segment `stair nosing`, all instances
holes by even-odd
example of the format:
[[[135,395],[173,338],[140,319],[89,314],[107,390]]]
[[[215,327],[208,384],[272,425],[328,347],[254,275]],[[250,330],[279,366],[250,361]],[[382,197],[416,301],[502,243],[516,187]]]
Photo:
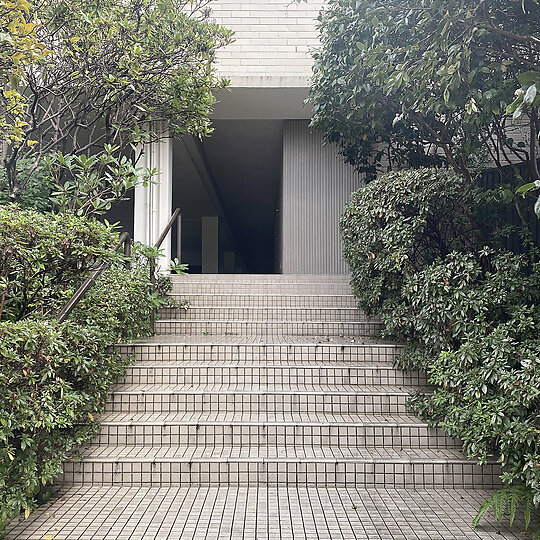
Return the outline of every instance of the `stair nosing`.
[[[134,362],[129,368],[167,369],[176,368],[240,368],[273,369],[277,368],[312,369],[351,369],[374,370],[384,369],[387,370],[402,371],[389,365],[344,365],[337,362],[333,364],[251,364],[237,364],[217,363],[223,360],[216,360],[216,363],[211,363],[197,364],[191,360],[184,364],[168,361],[164,366],[164,363],[146,364]],[[208,362],[206,359],[204,362]]]
[[[405,344],[399,343],[359,343],[355,342],[339,343],[326,342],[300,343],[275,343],[271,342],[259,343],[244,343],[240,342],[218,343],[205,342],[165,341],[160,342],[152,341],[134,341],[127,343],[115,344],[114,347],[152,346],[160,347],[167,346],[183,346],[188,347],[192,346],[197,347],[203,346],[224,347],[238,346],[247,347],[336,347],[372,347],[395,348],[403,348]],[[356,336],[355,339],[368,338],[372,336]],[[262,335],[259,337],[263,338],[267,336]]]
[[[129,421],[97,420],[101,426],[193,426],[271,426],[312,427],[380,427],[429,428],[428,423],[422,422],[417,423],[411,422],[402,423],[396,422],[357,422],[351,423],[343,421],[341,422],[310,422],[270,421],[263,422],[251,421],[216,421],[212,420],[184,421]]]
[[[214,391],[192,390],[184,390],[163,391],[155,390],[113,390],[110,395],[127,395],[131,394],[144,395],[184,395],[188,394],[213,395],[278,395],[282,394],[299,396],[304,395],[329,395],[336,396],[335,392],[329,391],[310,391],[272,390],[258,391],[236,390],[222,390]],[[410,392],[387,391],[385,392],[340,392],[338,397],[347,396],[359,396],[363,395],[372,396],[409,396]]]
[[[286,321],[270,319],[255,321],[247,319],[213,319],[210,321],[207,319],[194,319],[183,321],[179,321],[179,319],[159,319],[155,322],[213,322],[226,322],[249,323],[257,323],[261,322],[266,323],[277,323],[281,324],[302,323],[318,323],[341,324],[380,324],[380,321],[340,321],[328,320]]]
[[[173,292],[168,292],[166,296],[182,296],[186,294],[193,296],[232,296],[251,297],[290,298],[355,298],[354,294],[341,294],[343,293],[335,294],[326,293],[316,294],[291,294],[283,293],[285,294],[271,293],[267,294],[261,293],[251,293],[247,292],[243,293],[236,293],[238,292],[230,293],[218,292],[214,293],[204,292],[189,292],[185,293]]]

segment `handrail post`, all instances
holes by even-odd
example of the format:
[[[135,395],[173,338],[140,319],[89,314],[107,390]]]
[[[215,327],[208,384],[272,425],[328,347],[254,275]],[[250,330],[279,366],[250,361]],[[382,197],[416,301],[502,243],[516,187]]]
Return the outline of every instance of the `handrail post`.
[[[156,275],[155,277],[156,269],[156,265],[155,258],[149,258],[150,286],[150,292],[151,296],[155,291],[156,281]],[[152,335],[156,334],[155,333],[156,308],[152,307],[150,315],[150,326]]]
[[[177,258],[180,263],[182,262],[181,251],[182,253],[182,218],[181,213],[178,217],[177,222]]]
[[[130,237],[127,237],[125,241],[124,240],[123,252],[125,259],[126,257],[125,266],[128,269],[132,268],[131,267],[131,260],[130,262],[131,254],[131,241]]]
[[[176,208],[163,231],[158,238],[153,247],[158,250],[180,214],[180,208]],[[149,261],[151,295],[156,291],[156,258],[152,257]],[[152,334],[155,334],[155,326],[156,310],[154,307],[151,311],[150,320]]]

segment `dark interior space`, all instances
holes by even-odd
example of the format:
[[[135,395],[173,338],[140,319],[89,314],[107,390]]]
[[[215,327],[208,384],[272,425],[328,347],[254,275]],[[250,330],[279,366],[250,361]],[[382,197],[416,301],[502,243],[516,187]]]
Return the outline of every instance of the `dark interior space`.
[[[173,204],[182,208],[182,260],[190,265],[191,274],[201,270],[201,220],[203,216],[219,215],[219,272],[230,272],[226,252],[233,252],[236,257],[235,272],[260,273],[273,273],[275,269],[275,242],[282,159],[282,120],[219,120],[214,122],[215,132],[200,144],[187,144],[183,141],[175,141]]]

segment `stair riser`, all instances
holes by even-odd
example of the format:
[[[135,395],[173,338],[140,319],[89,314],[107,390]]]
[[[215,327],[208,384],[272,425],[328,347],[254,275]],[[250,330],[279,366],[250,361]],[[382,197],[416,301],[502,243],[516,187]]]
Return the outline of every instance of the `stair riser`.
[[[155,323],[156,334],[179,335],[249,335],[282,336],[378,336],[383,327],[380,323],[364,322],[271,322],[224,321],[170,321],[162,320]]]
[[[295,283],[299,284],[314,283],[328,283],[335,284],[337,283],[348,284],[351,278],[346,274],[244,274],[190,274],[181,276],[176,274],[172,274],[171,278],[174,283],[223,283],[242,283],[246,284],[253,283]]]
[[[406,373],[390,368],[383,367],[374,369],[350,368],[332,368],[273,367],[252,367],[246,366],[238,367],[216,366],[190,367],[139,367],[135,365],[128,369],[127,375],[119,382],[126,384],[188,385],[211,384],[228,384],[232,382],[239,384],[266,385],[279,384],[332,385],[366,385],[380,386],[384,385],[408,387],[413,386],[426,386],[427,382],[425,376],[418,373]]]
[[[157,362],[200,361],[214,362],[227,361],[237,361],[267,363],[297,362],[322,363],[345,362],[366,364],[390,364],[402,350],[399,346],[388,346],[370,345],[364,346],[334,345],[235,345],[173,345],[140,344],[142,345],[121,345],[116,348],[125,356],[133,356],[139,360]]]
[[[283,283],[237,283],[233,284],[227,283],[189,283],[173,282],[171,293],[186,296],[193,293],[200,294],[241,294],[262,295],[266,294],[275,295],[279,294],[294,295],[351,295],[351,290],[349,286],[345,284],[341,284],[323,283],[319,284],[313,283],[305,284]]]
[[[407,402],[408,394],[386,395],[350,395],[312,394],[296,395],[288,393],[278,394],[243,394],[239,393],[223,394],[204,394],[196,393],[174,394],[150,394],[113,393],[105,405],[105,412],[159,413],[172,412],[240,412],[244,413],[257,412],[321,412],[343,414],[404,414],[408,413]]]
[[[421,426],[321,426],[300,425],[296,426],[264,425],[258,424],[235,426],[218,424],[186,425],[150,425],[146,424],[134,426],[108,424],[102,426],[100,435],[91,444],[102,446],[132,445],[137,446],[211,446],[215,445],[230,446],[282,446],[286,445],[339,447],[343,446],[393,448],[421,448],[436,449],[457,448],[461,446],[457,440],[445,436],[436,430]]]
[[[193,306],[203,306],[226,307],[232,306],[256,308],[268,308],[272,309],[281,308],[309,308],[313,309],[322,308],[357,308],[357,301],[351,294],[343,295],[286,295],[282,294],[268,295],[261,294],[257,295],[243,294],[224,294],[181,293],[177,294],[170,294],[171,299],[179,303],[184,302],[188,302]]]
[[[236,307],[224,308],[191,306],[188,310],[181,307],[160,309],[158,313],[158,319],[225,321],[240,321],[263,322],[270,321],[291,322],[324,321],[332,322],[336,321],[347,322],[369,322],[366,316],[356,308],[340,309],[328,308],[324,309],[292,308],[252,308]]]
[[[314,462],[306,461],[282,462],[270,460],[253,462],[236,460],[216,462],[203,461],[187,462],[114,462],[88,461],[80,463],[68,462],[64,464],[64,473],[59,479],[59,483],[70,484],[81,484],[85,483],[106,484],[170,486],[187,484],[202,485],[303,485],[425,488],[429,487],[448,488],[496,488],[500,486],[500,468],[496,465],[486,465],[482,467],[468,463],[402,463]]]

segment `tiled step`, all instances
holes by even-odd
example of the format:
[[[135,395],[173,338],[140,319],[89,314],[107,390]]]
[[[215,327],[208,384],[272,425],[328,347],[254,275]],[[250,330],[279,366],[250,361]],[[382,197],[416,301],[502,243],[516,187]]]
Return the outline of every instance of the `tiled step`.
[[[51,522],[46,512],[36,527],[23,525],[12,529],[13,538],[129,538],[184,538],[275,539],[394,538],[412,539],[495,538],[495,532],[486,536],[463,534],[487,492],[480,489],[500,487],[500,467],[496,463],[479,466],[464,458],[458,442],[409,413],[407,402],[412,391],[426,388],[426,375],[400,372],[391,366],[403,347],[377,339],[381,326],[377,320],[367,320],[357,308],[346,276],[268,275],[173,275],[173,299],[191,304],[187,311],[180,307],[162,310],[155,337],[116,347],[122,355],[135,361],[114,389],[99,420],[103,431],[84,451],[84,461],[68,460],[59,482],[81,487],[68,491],[60,509],[50,508],[59,516],[50,528],[38,525]],[[473,488],[482,495],[464,520],[457,510],[475,497]],[[309,534],[300,532],[310,520],[315,526]],[[421,494],[439,507],[432,513]],[[260,521],[266,520],[267,528],[259,533]],[[73,520],[90,527],[78,530]],[[90,485],[97,489],[85,498]],[[89,501],[86,513],[78,510]],[[292,516],[295,503],[301,510]],[[111,522],[99,521],[107,514]]]
[[[346,274],[335,275],[337,274],[194,274],[182,275],[173,274],[171,278],[173,282],[184,283],[194,282],[217,283],[296,283],[302,285],[306,283],[339,283],[348,284],[350,280],[349,276]]]
[[[427,386],[426,375],[418,372],[403,372],[386,365],[357,367],[351,363],[316,364],[290,363],[286,359],[277,364],[269,365],[265,363],[240,363],[233,361],[223,362],[191,361],[175,363],[139,362],[129,367],[126,374],[119,382],[123,384],[191,385],[208,384],[227,384],[231,381],[241,384],[264,385],[279,384],[336,385],[415,386]]]
[[[234,283],[230,282],[210,282],[180,281],[173,281],[171,293],[187,295],[192,293],[207,294],[245,294],[260,295],[264,294],[307,295],[329,295],[333,294],[342,295],[350,295],[351,291],[350,286],[346,283],[335,283],[331,282],[325,283],[300,283],[258,281],[249,283],[243,282]]]
[[[400,449],[305,446],[301,448],[290,446],[229,446],[213,445],[208,447],[190,446],[173,446],[155,447],[137,446],[91,447],[86,450],[83,462],[66,462],[61,482],[67,484],[91,483],[96,484],[148,485],[171,486],[188,484],[207,485],[282,485],[363,486],[423,488],[437,486],[442,488],[471,487],[491,488],[500,485],[500,467],[493,463],[481,467],[473,464],[458,451],[449,449]]]
[[[306,295],[298,294],[235,294],[231,293],[227,294],[216,293],[212,294],[196,293],[190,293],[188,294],[180,293],[170,294],[168,296],[177,303],[188,302],[192,306],[205,306],[224,307],[231,306],[261,308],[280,308],[284,307],[297,308],[357,308],[357,300],[350,294],[329,294],[325,295],[319,294]]]
[[[214,335],[271,335],[332,336],[378,336],[383,326],[377,322],[306,321],[290,322],[284,322],[279,320],[259,322],[247,320],[194,320],[186,321],[171,319],[163,319],[157,321],[155,326],[156,334],[197,335],[201,334]]]
[[[275,415],[258,414],[246,415],[214,414],[210,419],[207,414],[180,413],[176,415],[171,414],[123,415],[113,413],[100,416],[101,434],[91,443],[96,445],[159,446],[211,446],[215,445],[236,446],[248,445],[255,446],[265,445],[324,446],[344,446],[394,448],[461,448],[460,443],[423,423],[413,416],[351,415],[332,415],[332,421],[323,421],[315,415],[305,414],[294,422],[275,419]]]
[[[120,345],[116,348],[125,356],[133,355],[139,360],[169,363],[170,362],[199,360],[212,361],[256,362],[268,364],[282,363],[285,358],[287,362],[304,363],[319,363],[350,362],[360,364],[390,364],[403,349],[399,345],[380,343],[370,339],[368,343],[360,343],[338,338],[333,342],[327,341],[334,338],[321,338],[319,344],[316,337],[276,336],[269,338],[265,336],[173,336],[157,336],[149,340],[137,342],[129,345]]]
[[[235,321],[242,320],[256,322],[268,321],[291,322],[315,321],[370,322],[366,315],[355,307],[337,308],[330,307],[318,308],[307,308],[287,307],[273,308],[265,307],[261,308],[232,306],[226,307],[202,306],[192,306],[188,308],[178,307],[160,309],[158,313],[158,319],[201,320],[210,320]]]
[[[227,385],[178,385],[126,385],[116,387],[105,404],[105,412],[123,412],[152,413],[198,411],[219,412],[283,412],[318,412],[366,414],[407,414],[407,403],[410,393],[398,387],[384,386],[380,387],[343,385],[285,385],[254,386],[231,383]]]
[[[94,485],[61,486],[48,504],[25,519],[23,515],[8,526],[7,540],[41,540],[52,537],[56,540],[129,540],[261,540],[265,539],[286,540],[515,540],[527,538],[522,532],[525,528],[521,513],[517,512],[514,527],[509,528],[507,520],[498,525],[483,520],[475,531],[470,525],[479,507],[492,493],[483,489],[403,489],[363,487],[291,486],[166,486],[162,487]],[[537,519],[529,529],[536,530],[538,523]]]

